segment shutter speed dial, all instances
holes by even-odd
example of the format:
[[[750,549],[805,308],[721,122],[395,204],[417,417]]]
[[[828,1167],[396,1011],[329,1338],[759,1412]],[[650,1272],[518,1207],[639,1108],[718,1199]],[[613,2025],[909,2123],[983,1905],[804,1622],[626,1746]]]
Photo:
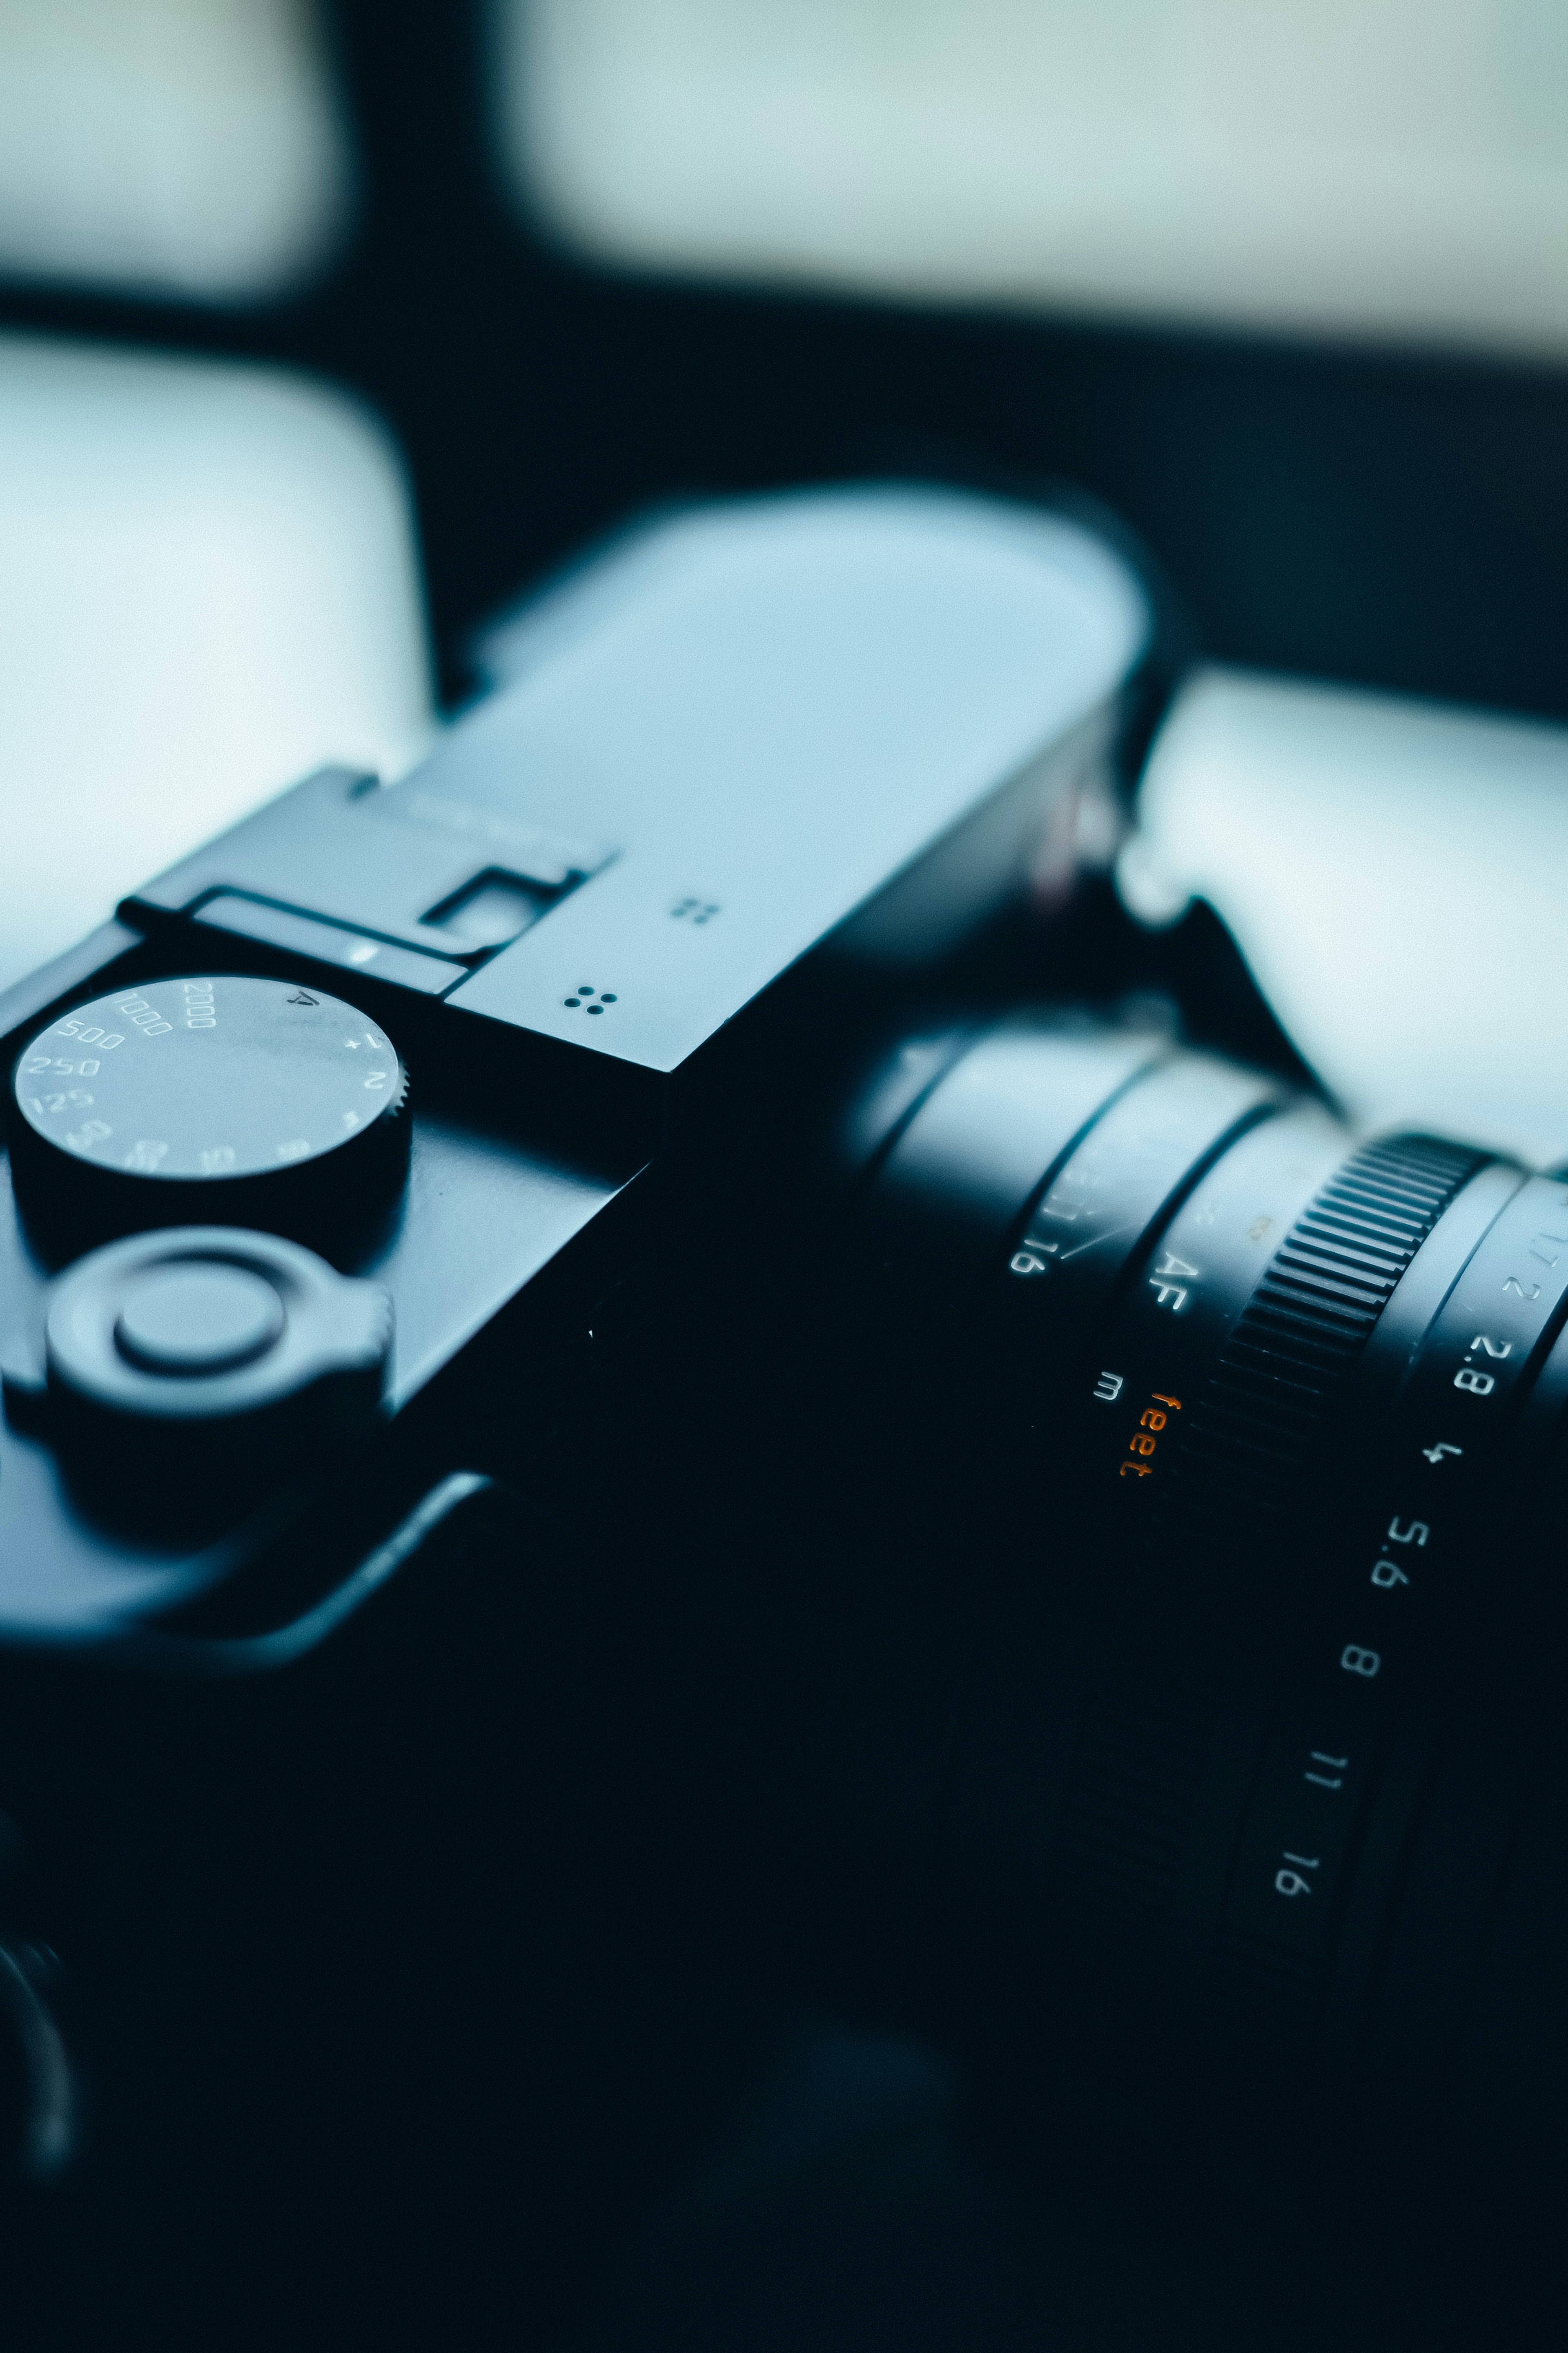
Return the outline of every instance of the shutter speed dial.
[[[386,1035],[358,1008],[312,987],[248,976],[190,976],[142,983],[73,1008],[31,1039],[16,1060],[8,1111],[12,1159],[19,1202],[29,1224],[56,1255],[71,1255],[110,1236],[170,1225],[230,1223],[272,1230],[326,1248],[352,1246],[395,1194],[407,1165],[407,1071]]]

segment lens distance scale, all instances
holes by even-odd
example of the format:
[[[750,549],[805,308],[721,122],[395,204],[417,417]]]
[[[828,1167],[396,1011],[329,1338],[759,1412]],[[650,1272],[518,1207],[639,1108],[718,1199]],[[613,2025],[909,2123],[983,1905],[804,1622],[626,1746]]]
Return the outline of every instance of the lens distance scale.
[[[363,1229],[395,1191],[407,1165],[407,1073],[391,1040],[359,1009],[318,989],[282,980],[240,976],[190,976],[146,982],[72,1008],[31,1039],[16,1060],[8,1126],[17,1196],[30,1226],[57,1251],[74,1252],[109,1236],[172,1224],[240,1223],[323,1244]]]

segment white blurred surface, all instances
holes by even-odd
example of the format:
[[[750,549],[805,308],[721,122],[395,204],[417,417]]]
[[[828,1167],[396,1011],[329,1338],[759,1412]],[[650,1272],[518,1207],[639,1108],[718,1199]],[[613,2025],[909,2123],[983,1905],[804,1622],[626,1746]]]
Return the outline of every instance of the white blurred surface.
[[[353,163],[312,0],[0,0],[0,267],[12,273],[102,283],[141,291],[220,301],[257,300],[289,290],[328,259],[345,233],[353,203]]]
[[[321,763],[338,757],[392,773],[406,765],[432,727],[431,683],[412,520],[401,467],[384,436],[362,412],[321,387],[264,371],[118,355],[9,336],[0,342],[0,987],[109,916],[121,896],[233,818]]]
[[[570,241],[613,260],[660,269],[1074,310],[1562,353],[1568,343],[1568,0],[496,0],[502,142],[514,185]]]
[[[1141,835],[1123,855],[1118,879],[1133,910],[1166,920],[1193,894],[1206,898],[1225,919],[1292,1040],[1360,1122],[1411,1124],[1511,1149],[1538,1163],[1568,1157],[1568,729],[1214,668],[1193,680],[1158,740],[1141,796]]]

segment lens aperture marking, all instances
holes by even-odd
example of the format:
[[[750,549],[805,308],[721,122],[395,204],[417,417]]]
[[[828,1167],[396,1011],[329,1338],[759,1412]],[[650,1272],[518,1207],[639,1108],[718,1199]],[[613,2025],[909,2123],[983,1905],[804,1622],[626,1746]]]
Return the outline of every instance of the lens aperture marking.
[[[1379,1943],[1388,1854],[1401,1851],[1422,1795],[1419,1741],[1408,1771],[1384,1770],[1394,1712],[1407,1724],[1414,1673],[1457,1576],[1489,1567],[1491,1607],[1516,1567],[1479,1540],[1497,1497],[1483,1482],[1559,1324],[1568,1330],[1568,1189],[1542,1179],[1535,1187],[1444,1139],[1404,1138],[1352,1153],[1301,1113],[1240,1138],[1144,1234],[1100,1317],[1074,1335],[1078,1409],[1088,1467],[1132,1497],[1118,1556],[1118,1617],[1153,1652],[1168,1622],[1176,1656],[1237,1660],[1235,1776],[1216,1814],[1213,1908],[1201,1905],[1215,2026],[1240,2057],[1260,2031],[1276,2060],[1307,2059],[1319,2026],[1348,2038]],[[1044,1343],[1072,1331],[1068,1258],[1096,1229],[1087,1207],[1116,1198],[1110,1183],[1051,1188],[1020,1225],[1008,1289]],[[1102,1761],[1073,1768],[1058,1848],[1070,1861],[1075,1837],[1104,1875],[1124,1817],[1110,1820]],[[1287,1705],[1245,1704],[1252,1641],[1285,1675]],[[1125,1813],[1143,1832],[1177,1785],[1162,1766]],[[1120,1102],[1130,1124],[1138,1088]],[[1396,1298],[1384,1345],[1379,1322]]]
[[[1313,1482],[1311,1467],[1369,1331],[1480,1156],[1422,1138],[1352,1155],[1320,1115],[1306,1110],[1245,1134],[1213,1167],[1134,1268],[1096,1361],[1118,1365],[1125,1382],[1115,1410],[1093,1419],[1117,1451],[1111,1478],[1142,1526],[1138,1607],[1182,1609],[1229,1641],[1238,1609],[1260,1630],[1319,1566],[1321,1542],[1296,1548],[1319,1502],[1338,1485]],[[1213,1994],[1230,2036],[1238,2014],[1247,2011],[1276,2050],[1305,2051],[1342,1914],[1345,1876],[1384,1746],[1384,1725],[1405,1683],[1379,1621],[1391,1599],[1366,1582],[1376,1560],[1429,1561],[1413,1531],[1434,1515],[1404,1493],[1390,1499],[1370,1545],[1343,1559],[1343,1612],[1302,1619],[1297,1651],[1298,1694],[1268,1734],[1260,1723],[1250,1801],[1237,1788],[1238,1844],[1218,1927]],[[1158,1396],[1185,1401],[1159,1431],[1146,1431],[1141,1416]],[[1409,1546],[1381,1542],[1394,1519]],[[1471,1315],[1467,1341],[1487,1318]]]
[[[1321,1857],[1307,1857],[1289,1850],[1281,1850],[1283,1865],[1294,1868],[1282,1868],[1276,1873],[1275,1884],[1278,1893],[1290,1899],[1310,1894],[1312,1891],[1311,1883],[1301,1873],[1315,1873],[1321,1866]]]
[[[1426,1622],[1440,1602],[1446,1566],[1462,1553],[1461,1533],[1486,1508],[1484,1483],[1507,1430],[1510,1413],[1568,1308],[1568,1254],[1552,1283],[1525,1282],[1515,1271],[1527,1252],[1538,1253],[1554,1239],[1545,1229],[1561,1221],[1545,1214],[1568,1205],[1568,1197],[1555,1180],[1533,1179],[1520,1189],[1489,1229],[1425,1337],[1380,1453],[1390,1465],[1370,1586],[1398,1611],[1379,1639],[1383,1652],[1397,1654],[1426,1636]],[[1430,1436],[1439,1415],[1468,1415],[1475,1425],[1463,1440]],[[1425,1482],[1439,1469],[1445,1476],[1417,1514],[1410,1509],[1412,1477]]]
[[[1426,1332],[1389,1422],[1372,1445],[1373,1534],[1363,1548],[1352,1537],[1342,1583],[1324,1599],[1330,1640],[1305,1674],[1300,1701],[1274,1739],[1251,1811],[1226,1917],[1233,1947],[1269,1943],[1322,1963],[1343,1901],[1343,1883],[1364,1799],[1377,1780],[1394,1708],[1408,1691],[1420,1656],[1437,1638],[1455,1577],[1479,1559],[1496,1560],[1496,1548],[1479,1541],[1496,1504],[1489,1481],[1514,1413],[1568,1308],[1568,1243],[1543,1281],[1524,1272],[1530,1263],[1543,1267],[1568,1198],[1556,1180],[1533,1179],[1518,1190],[1489,1227]],[[1277,1878],[1284,1841],[1322,1858],[1313,1892],[1330,1901],[1309,1907]],[[1297,2031],[1307,2031],[1317,1978],[1300,1978]],[[1458,1413],[1474,1424],[1463,1437],[1436,1434]],[[1302,1767],[1302,1732],[1318,1736]],[[1506,1588],[1490,1596],[1492,1608],[1506,1607]],[[1326,1834],[1336,1809],[1342,1831]]]
[[[1430,1533],[1429,1523],[1413,1519],[1408,1526],[1402,1526],[1400,1515],[1396,1513],[1390,1521],[1388,1532],[1380,1549],[1380,1558],[1373,1565],[1369,1581],[1380,1590],[1390,1590],[1411,1583],[1409,1566],[1388,1555],[1390,1545],[1426,1546]]]

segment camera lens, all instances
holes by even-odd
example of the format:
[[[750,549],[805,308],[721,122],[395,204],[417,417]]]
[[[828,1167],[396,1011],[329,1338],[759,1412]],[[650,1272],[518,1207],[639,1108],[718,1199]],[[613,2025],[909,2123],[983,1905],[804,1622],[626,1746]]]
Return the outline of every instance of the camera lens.
[[[1568,1186],[1440,1136],[1355,1140],[1322,1108],[1252,1072],[1118,1032],[1070,1026],[994,1030],[950,1064],[886,1146],[864,1198],[858,1249],[874,1261],[899,1423],[929,1436],[963,1366],[973,1409],[957,1504],[939,1535],[961,1571],[971,1662],[944,1770],[931,1854],[941,2001],[1015,2101],[1076,2079],[1087,2098],[1173,2121],[1222,2118],[1285,2166],[1361,2181],[1384,2148],[1402,2186],[1555,2180],[1563,2037],[1544,1991],[1560,1942],[1562,1819],[1541,1806],[1553,1776],[1556,1525],[1552,1465],[1568,1373]]]

